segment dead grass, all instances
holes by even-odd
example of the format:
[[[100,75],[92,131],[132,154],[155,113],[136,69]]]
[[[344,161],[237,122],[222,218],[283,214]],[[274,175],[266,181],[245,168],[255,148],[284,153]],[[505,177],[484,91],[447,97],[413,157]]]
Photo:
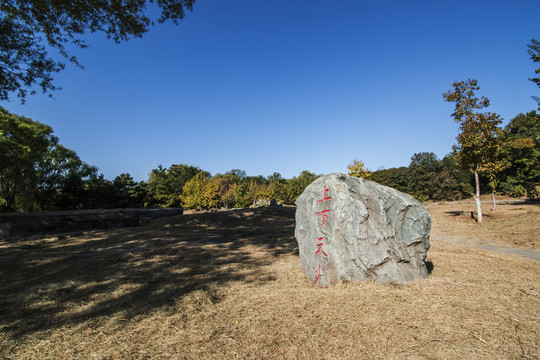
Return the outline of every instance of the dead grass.
[[[260,208],[211,214],[196,214],[160,220],[141,228],[86,233],[83,237],[63,240],[35,237],[0,242],[0,268],[3,281],[0,286],[0,357],[7,359],[345,359],[539,359],[540,353],[540,262],[435,239],[427,258],[434,264],[430,278],[403,286],[394,284],[350,283],[327,289],[315,289],[302,274],[294,238],[294,208]],[[451,236],[475,236],[465,219],[449,217],[431,207],[434,233]],[[445,233],[450,228],[458,234]]]
[[[536,250],[540,250],[540,203],[509,203],[497,204],[494,211],[490,203],[482,203],[483,221],[480,225],[470,216],[472,212],[476,218],[476,206],[473,200],[469,200],[461,202],[431,204],[427,206],[432,216],[432,225],[433,229],[432,236],[436,236],[440,233],[455,239],[472,239],[482,242],[493,242],[501,246],[511,246]],[[487,196],[481,200],[487,200],[491,198]]]

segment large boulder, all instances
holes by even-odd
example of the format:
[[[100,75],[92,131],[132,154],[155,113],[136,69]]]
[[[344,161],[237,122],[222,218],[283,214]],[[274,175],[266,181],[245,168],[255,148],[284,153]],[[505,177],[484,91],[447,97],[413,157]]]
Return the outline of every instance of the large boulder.
[[[309,185],[297,200],[295,237],[298,241],[301,263],[307,277],[318,287],[329,287],[343,281],[375,280],[381,282],[393,281],[399,283],[404,283],[429,276],[425,263],[429,245],[431,218],[428,210],[411,196],[377,183],[337,173],[319,178]]]

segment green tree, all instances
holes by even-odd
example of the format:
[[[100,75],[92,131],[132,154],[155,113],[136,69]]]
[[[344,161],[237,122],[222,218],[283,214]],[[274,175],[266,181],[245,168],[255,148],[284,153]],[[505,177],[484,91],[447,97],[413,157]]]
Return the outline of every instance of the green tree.
[[[482,113],[475,111],[485,108],[489,106],[489,100],[482,96],[480,100],[475,96],[475,92],[481,88],[477,85],[477,80],[469,79],[470,80],[453,83],[453,90],[444,93],[443,97],[446,102],[455,102],[455,109],[452,115],[454,119],[460,126],[460,132],[457,138],[460,148],[458,156],[461,164],[472,171],[475,177],[476,192],[475,197],[478,215],[478,222],[482,222],[482,214],[480,196],[480,186],[479,173],[493,168],[496,160],[496,157],[499,146],[497,137],[501,132],[501,128],[497,126],[502,122],[500,116],[494,113],[486,112]]]
[[[540,184],[540,115],[533,111],[526,114],[520,114],[513,118],[505,128],[501,138],[501,159],[505,168],[502,172],[501,177],[501,189],[510,196],[522,196],[526,194],[531,198],[539,196],[537,188]]]
[[[81,207],[84,209],[110,209],[116,207],[115,197],[116,195],[116,190],[112,181],[105,179],[103,174],[98,175],[94,174],[91,178],[84,182],[84,186],[85,192]]]
[[[113,185],[115,189],[115,207],[124,208],[139,208],[144,206],[144,201],[146,197],[146,184],[143,182],[136,182],[129,173],[123,173],[115,178],[113,181]]]
[[[429,199],[437,201],[446,200],[457,200],[463,198],[460,189],[460,184],[456,180],[452,173],[448,169],[442,168],[439,172],[433,173],[431,177],[426,185],[430,187],[430,192]]]
[[[433,177],[439,173],[440,167],[439,161],[436,155],[431,152],[423,152],[419,153],[416,153],[411,157],[411,161],[409,167],[408,180],[409,178],[408,188],[407,192],[420,201],[425,201],[432,198],[437,188],[432,182]]]
[[[400,167],[398,168],[392,168],[379,170],[372,172],[371,180],[383,185],[391,187],[400,191],[408,193],[409,189],[409,167]]]
[[[197,167],[195,167],[183,164],[178,165],[174,164],[169,168],[164,168],[160,165],[151,171],[147,185],[147,206],[173,207],[177,207],[181,206],[180,196],[182,195],[183,188],[185,184],[202,170]],[[210,174],[205,172],[206,176]]]
[[[445,156],[440,163],[440,173],[432,179],[433,186],[437,188],[432,195],[432,200],[457,200],[469,197],[474,193],[472,184],[475,182],[470,171],[465,170],[460,166],[458,164],[457,158],[459,151],[459,147],[454,146],[451,153]]]
[[[436,171],[438,167],[439,161],[436,155],[432,152],[422,152],[418,153],[414,153],[411,159],[409,166],[413,168],[423,168],[429,171]]]
[[[232,185],[228,193],[232,196],[233,207],[238,208],[248,207],[260,200],[269,200],[274,197],[274,188],[271,184],[256,181],[249,177],[247,177],[244,181]]]
[[[45,46],[56,49],[63,58],[81,67],[76,57],[69,53],[68,46],[87,48],[84,38],[85,33],[103,32],[117,43],[142,36],[154,22],[146,12],[148,3],[155,3],[151,0],[129,0],[125,1],[109,0],[2,0],[0,4],[0,100],[8,100],[10,93],[16,92],[23,102],[28,92],[27,88],[38,85],[44,93],[50,93],[57,89],[53,82],[53,74],[64,69],[65,64],[50,57]],[[185,10],[192,10],[195,0],[157,0],[155,4],[162,10],[157,22],[162,23],[169,20],[176,24],[185,16]],[[36,92],[32,89],[31,94]]]
[[[286,202],[287,198],[287,180],[282,177],[280,173],[274,172],[272,175],[268,176],[269,185],[273,193],[273,198],[277,200],[278,202],[282,203]]]
[[[84,182],[96,174],[97,168],[87,164],[80,159],[76,152],[54,142],[41,160],[37,163],[33,179],[31,179],[31,185],[36,203],[34,208],[24,210],[61,210],[74,209],[82,207],[81,201],[84,196]]]
[[[147,200],[145,205],[150,207],[155,206],[165,206],[169,201],[170,192],[175,191],[168,186],[167,175],[167,169],[160,164],[157,169],[153,169],[150,174],[147,184]]]
[[[349,175],[351,176],[360,178],[365,179],[370,179],[372,173],[368,170],[363,162],[357,159],[354,159],[352,163],[350,163],[347,167],[349,171]]]
[[[86,195],[85,182],[96,176],[97,169],[83,162],[76,153],[60,144],[58,138],[52,135],[53,129],[49,126],[18,115],[12,114],[0,108],[0,205],[4,210],[11,211],[62,210],[80,208],[84,208]]]
[[[242,182],[248,183],[253,182],[259,184],[268,184],[269,182],[269,180],[263,176],[262,175],[258,175],[256,176],[247,176],[243,178],[242,177]]]
[[[0,107],[0,206],[6,211],[15,211],[17,198],[26,195],[29,184],[29,180],[35,178],[36,166],[46,155],[50,147],[57,143],[58,139],[52,135],[53,129],[49,126],[32,120],[28,118],[10,113],[4,109]]]
[[[225,174],[227,175],[231,175],[239,179],[237,180],[239,181],[244,180],[246,177],[246,173],[244,170],[238,169],[232,169]]]
[[[62,179],[59,196],[55,201],[55,210],[87,209],[88,208],[85,201],[88,196],[86,189],[86,183],[96,176],[97,168],[82,162],[81,166],[73,171],[68,172],[66,176]]]
[[[540,62],[540,42],[535,39],[531,39],[531,43],[527,45],[528,49],[528,52],[531,57],[531,58],[535,63]],[[540,87],[540,77],[536,77],[534,78],[529,78],[529,80],[533,82],[539,87]],[[540,111],[540,98],[536,96],[532,96],[533,99],[537,102],[538,106],[538,110]],[[535,69],[535,74],[540,74],[540,68],[536,68],[538,69]]]
[[[285,181],[279,172],[274,172],[273,174],[268,176],[267,178],[270,183],[277,182],[283,183]]]
[[[232,188],[232,194],[231,194],[233,201],[233,208],[240,208],[247,207],[253,203],[253,198],[250,192],[250,183],[245,181],[235,184]]]
[[[412,156],[409,167],[392,168],[374,171],[372,174],[372,180],[383,185],[389,186],[398,190],[409,194],[422,201],[429,200],[456,200],[468,197],[472,194],[472,188],[471,184],[472,176],[470,172],[462,169],[456,162],[456,156],[459,148],[455,147],[453,152],[444,157],[442,160],[438,160],[435,154],[428,152],[417,153]]]
[[[298,177],[294,177],[287,182],[287,203],[294,204],[296,200],[312,182],[316,180],[318,177],[317,175],[306,170],[302,171]]]

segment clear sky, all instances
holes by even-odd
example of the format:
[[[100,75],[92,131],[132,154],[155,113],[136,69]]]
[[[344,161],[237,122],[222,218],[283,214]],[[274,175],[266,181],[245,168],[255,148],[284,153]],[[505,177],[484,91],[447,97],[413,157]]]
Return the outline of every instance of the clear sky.
[[[89,49],[74,51],[85,70],[70,65],[56,76],[56,84],[64,89],[55,93],[55,101],[41,94],[29,97],[23,106],[15,99],[0,104],[10,111],[50,125],[62,144],[76,151],[83,161],[96,166],[109,180],[127,171],[137,180],[147,180],[151,170],[159,165],[186,164],[197,166],[214,174],[242,168],[249,175],[270,175],[277,171],[285,178],[297,176],[303,169],[320,174],[346,171],[346,166],[355,158],[362,159],[370,170],[408,165],[413,154],[419,152],[433,152],[442,159],[450,151],[459,130],[451,117],[453,104],[443,102],[442,93],[451,89],[452,82],[476,78],[481,88],[478,94],[490,98],[491,106],[486,110],[498,113],[505,119],[503,125],[518,114],[537,109],[532,95],[540,96],[540,89],[528,79],[539,65],[530,60],[526,47],[532,38],[540,39],[540,0],[443,1],[277,0],[199,0],[178,27],[171,24],[156,25],[142,38],[117,45],[102,34],[88,36]]]

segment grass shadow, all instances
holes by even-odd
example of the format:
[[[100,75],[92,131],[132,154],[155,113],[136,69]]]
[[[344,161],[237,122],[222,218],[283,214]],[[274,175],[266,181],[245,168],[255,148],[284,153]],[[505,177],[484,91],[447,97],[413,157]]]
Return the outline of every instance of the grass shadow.
[[[474,211],[463,211],[459,210],[457,211],[447,211],[444,213],[451,215],[449,216],[458,217],[465,217],[475,219],[475,216]]]
[[[536,198],[534,199],[527,199],[522,203],[525,205],[535,205],[540,206],[540,198]]]
[[[179,304],[187,295],[204,292],[206,301],[219,302],[225,296],[227,287],[236,281],[258,285],[274,280],[272,274],[265,271],[264,266],[269,265],[282,255],[299,253],[294,236],[294,208],[259,208],[173,217],[157,220],[141,228],[118,229],[86,233],[83,237],[66,239],[50,238],[35,238],[0,242],[0,275],[3,280],[0,286],[0,330],[9,332],[15,338],[65,325],[99,321],[112,318],[132,319],[156,310],[177,311]]]

